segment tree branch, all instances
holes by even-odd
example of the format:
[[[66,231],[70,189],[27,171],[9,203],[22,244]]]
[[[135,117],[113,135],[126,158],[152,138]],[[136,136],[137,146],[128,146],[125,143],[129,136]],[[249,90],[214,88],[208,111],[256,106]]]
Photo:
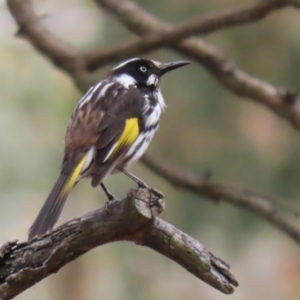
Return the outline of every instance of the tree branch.
[[[90,69],[95,69],[97,64],[101,66],[120,59],[125,56],[142,53],[151,50],[152,44],[158,43],[157,47],[166,40],[167,46],[199,62],[224,86],[232,92],[240,96],[248,98],[270,108],[273,112],[287,120],[295,129],[300,130],[300,102],[295,92],[273,86],[268,83],[251,76],[246,73],[225,57],[211,45],[198,38],[190,38],[175,42],[185,36],[195,33],[208,33],[213,31],[254,21],[263,18],[273,11],[286,6],[299,7],[299,0],[278,0],[262,1],[256,4],[240,9],[201,18],[175,28],[160,21],[129,0],[95,0],[97,4],[115,14],[127,28],[143,37],[143,41],[134,41],[136,47],[142,47],[136,51],[131,42],[122,45],[118,51],[118,48],[102,50],[102,55],[98,53],[90,54],[85,54],[64,43],[47,30],[35,13],[29,0],[7,0],[9,9],[19,25],[21,33],[35,48],[49,59],[57,66],[72,76],[75,83],[81,90],[85,91],[90,83]]]
[[[184,24],[175,27],[169,32],[158,34],[151,34],[145,39],[127,42],[122,45],[115,48],[95,51],[84,55],[78,50],[59,39],[55,36],[40,22],[40,18],[36,15],[29,0],[7,0],[8,7],[16,20],[19,27],[19,34],[27,37],[32,46],[42,53],[56,65],[65,71],[72,74],[75,71],[86,68],[92,72],[102,66],[115,61],[150,51],[180,40],[195,34],[206,34],[231,27],[245,24],[257,21],[265,17],[272,12],[287,6],[296,5],[291,1],[262,1],[256,4],[248,5],[241,8],[228,10],[197,18]],[[106,7],[113,6],[115,2],[108,2]]]
[[[218,202],[223,201],[251,212],[267,221],[272,225],[286,234],[300,246],[300,229],[291,222],[287,220],[278,214],[278,207],[282,207],[286,210],[298,216],[300,212],[300,208],[293,207],[275,199],[269,196],[265,196],[252,191],[226,186],[213,182],[209,179],[203,179],[190,172],[178,168],[164,160],[157,159],[153,156],[147,154],[142,157],[142,162],[152,171],[166,180],[176,188],[182,189],[213,201]]]
[[[50,233],[32,241],[18,244],[14,241],[6,244],[0,249],[0,299],[5,300],[11,299],[37,282],[57,271],[66,264],[95,247],[116,241],[129,241],[149,247],[175,261],[197,277],[225,294],[232,293],[238,284],[228,265],[210,252],[198,242],[170,224],[156,217],[164,208],[164,202],[160,193],[156,191],[147,189],[131,190],[125,200],[115,202],[109,206],[108,211],[101,209],[90,213],[80,218],[74,219],[61,226]]]
[[[263,19],[271,13],[285,7],[294,5],[288,1],[262,1],[255,4],[248,5],[237,9],[233,9],[199,17],[191,21],[189,21],[181,25],[175,26],[168,30],[161,32],[150,33],[144,36],[143,39],[138,39],[127,42],[119,46],[107,49],[101,49],[90,53],[86,55],[87,68],[92,71],[100,67],[109,62],[113,62],[127,58],[129,56],[136,56],[166,46],[173,43],[178,43],[178,41],[193,35],[202,35],[212,33],[223,29],[227,29],[232,27],[250,23]],[[103,2],[104,4],[104,8],[114,12],[121,6],[112,1],[106,2],[98,1],[94,1],[102,7]]]

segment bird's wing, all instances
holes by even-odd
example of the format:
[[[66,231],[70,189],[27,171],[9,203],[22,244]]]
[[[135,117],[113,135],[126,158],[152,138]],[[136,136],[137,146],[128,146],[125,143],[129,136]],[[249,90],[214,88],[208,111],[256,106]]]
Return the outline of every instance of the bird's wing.
[[[98,127],[99,135],[96,145],[96,151],[94,162],[94,168],[92,176],[92,185],[95,186],[99,184],[118,164],[122,159],[128,150],[138,137],[143,127],[143,102],[143,95],[136,89],[124,89],[120,91],[120,95],[111,108],[103,118]]]
[[[92,89],[81,99],[72,116],[67,131],[65,141],[65,157],[62,171],[69,173],[70,168],[73,172],[81,162],[84,156],[86,160],[78,176],[87,170],[87,169],[93,162],[94,174],[92,184],[96,185],[108,174],[112,171],[127,149],[131,146],[138,136],[141,130],[141,126],[143,95],[136,88],[126,88],[117,82],[111,82],[103,81]],[[94,150],[92,160],[87,154],[91,148]]]

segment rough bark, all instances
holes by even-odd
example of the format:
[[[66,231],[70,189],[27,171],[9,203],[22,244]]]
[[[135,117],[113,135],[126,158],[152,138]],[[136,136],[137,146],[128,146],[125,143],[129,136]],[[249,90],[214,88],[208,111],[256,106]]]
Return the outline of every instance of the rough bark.
[[[200,279],[227,295],[233,292],[238,283],[231,271],[229,265],[210,252],[198,242],[172,225],[156,216],[163,211],[165,203],[161,194],[155,190],[147,189],[131,190],[125,199],[114,202],[106,208],[102,208],[70,221],[59,227],[49,234],[35,239],[30,242],[17,243],[17,241],[8,242],[0,248],[0,299],[7,300],[12,298],[49,275],[56,272],[66,264],[94,248],[114,241],[130,241],[140,245],[149,247],[176,262]]]

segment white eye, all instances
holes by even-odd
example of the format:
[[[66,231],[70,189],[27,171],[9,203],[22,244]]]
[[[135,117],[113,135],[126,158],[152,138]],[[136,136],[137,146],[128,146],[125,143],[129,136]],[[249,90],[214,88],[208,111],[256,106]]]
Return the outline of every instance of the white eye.
[[[141,72],[146,72],[147,70],[148,69],[144,66],[141,66],[140,69]]]

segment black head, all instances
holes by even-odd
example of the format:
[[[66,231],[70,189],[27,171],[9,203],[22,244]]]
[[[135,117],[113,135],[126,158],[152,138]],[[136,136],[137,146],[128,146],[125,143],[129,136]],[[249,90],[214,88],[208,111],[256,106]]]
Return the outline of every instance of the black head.
[[[133,84],[144,86],[157,86],[161,77],[168,72],[176,69],[183,66],[190,64],[190,62],[186,61],[180,61],[168,63],[162,63],[152,60],[143,59],[139,58],[133,58],[122,63],[113,69],[111,72],[112,75],[118,77],[118,79],[128,85]]]

